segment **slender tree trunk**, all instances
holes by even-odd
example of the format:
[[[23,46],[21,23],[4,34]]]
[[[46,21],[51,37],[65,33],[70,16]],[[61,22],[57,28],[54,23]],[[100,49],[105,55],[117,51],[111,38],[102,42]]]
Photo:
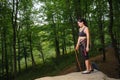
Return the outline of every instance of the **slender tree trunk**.
[[[19,73],[21,71],[20,58],[20,38],[18,36],[18,67]],[[19,33],[18,32],[18,34],[19,34]]]
[[[2,28],[1,33],[1,45],[2,57],[2,79],[3,77],[5,72],[4,71],[4,59],[5,57],[4,52],[5,54],[4,50],[4,46],[3,33],[2,34],[3,30]]]
[[[1,55],[1,63],[0,61],[1,65],[1,70],[0,68],[1,78],[0,79],[2,79],[3,73],[3,67],[4,69],[3,64],[3,46],[2,33],[2,29],[3,21],[3,17],[1,15],[0,19],[1,17],[0,23],[1,21],[0,28],[0,43]],[[1,6],[3,6],[3,3],[1,1]],[[2,9],[1,10],[2,12]]]
[[[76,17],[77,18],[81,18],[82,17],[81,14],[82,14],[81,7],[80,2],[81,4],[81,0],[74,0],[75,11]]]
[[[100,34],[100,39],[102,46],[101,48],[103,56],[103,60],[105,63],[106,59],[105,53],[105,49],[104,46],[105,48],[104,44],[105,46],[104,39],[105,41],[104,36],[104,31],[103,27],[102,23],[103,25],[102,20],[102,15],[100,14],[98,22]]]
[[[75,28],[73,24],[74,24],[73,21],[72,16],[73,15],[69,14],[69,20],[71,24],[72,35],[74,44],[74,48],[76,45],[76,36],[75,35],[77,34],[75,30]],[[70,4],[70,0],[67,0],[66,3],[68,11],[70,11],[71,13]],[[79,14],[81,13],[77,14],[78,12],[76,11],[78,11],[76,7],[75,9],[77,17],[77,18],[82,16]],[[74,2],[74,4],[75,4],[75,3]]]
[[[13,34],[13,46],[14,60],[14,80],[16,78],[17,68],[16,64],[17,66],[16,55],[16,30],[17,24],[17,20],[18,6],[18,0],[13,0],[13,7],[12,16],[12,20]]]
[[[9,68],[8,68],[8,55],[7,55],[7,44],[6,43],[7,43],[6,30],[7,30],[7,28],[6,29],[7,25],[5,25],[6,24],[6,19],[8,18],[5,15],[3,15],[0,17],[0,21],[1,23],[0,23],[0,31],[1,31],[1,35],[0,36],[1,36],[1,49],[2,49],[2,75],[0,77],[2,77],[3,79],[6,79],[9,80],[9,74],[8,71],[9,71]],[[2,8],[1,9],[3,9],[5,12],[1,13],[4,14],[6,12],[4,8],[5,8],[7,3],[3,3],[1,2],[1,4],[2,6],[1,6]],[[2,5],[2,4],[4,4]],[[5,5],[3,6],[3,5]],[[4,71],[4,70],[6,70]]]
[[[32,62],[32,66],[36,65],[35,64],[35,61],[33,56],[32,45],[32,40],[31,31],[30,34],[30,51]]]
[[[56,57],[59,57],[60,55],[59,43],[58,38],[56,31],[56,29],[54,33],[55,33],[55,39],[56,51]]]
[[[40,50],[40,52],[42,56],[43,64],[45,64],[45,62],[44,55],[42,50]]]
[[[38,49],[40,52],[42,56],[43,63],[45,64],[45,61],[43,52],[41,43],[39,43],[39,49]]]
[[[0,17],[2,20],[0,20],[1,21],[0,28],[0,38],[1,46],[0,44],[1,54],[1,71],[0,69],[1,74],[1,78],[0,79],[2,79],[3,75],[3,67],[4,69],[3,64],[3,59],[4,61],[3,56],[4,58],[3,53],[3,46],[2,33],[2,25],[3,21],[2,23],[3,17]],[[2,6],[2,3],[1,4]]]
[[[87,15],[88,14],[88,18],[89,16],[89,15],[87,12],[88,10],[88,2],[89,1],[85,0],[85,12],[84,10],[85,14],[84,12],[85,15],[84,15],[86,19]]]
[[[45,61],[44,54],[43,54],[41,42],[39,42],[39,46],[38,50],[39,50],[41,55],[40,56],[42,55],[43,64],[45,64]]]
[[[13,60],[13,49],[12,44],[11,42],[10,46],[9,50],[10,48],[10,52],[9,52],[11,56],[10,60],[9,64],[10,62],[9,67],[10,65],[10,73],[11,73],[13,73],[14,68],[13,65],[14,67],[13,63],[14,65]],[[13,79],[13,75],[11,74],[9,75],[12,75],[10,76],[12,80]],[[11,40],[12,42],[12,39]]]
[[[6,34],[6,26],[2,28],[1,38],[2,42],[1,47],[2,45],[2,70],[3,68],[2,73],[3,78],[7,79],[8,80],[9,80],[9,75],[8,70],[9,72],[8,63],[8,59],[7,50],[7,46],[6,42],[7,44],[6,39],[7,41]],[[5,15],[4,18],[5,19],[6,19]],[[5,68],[5,72],[4,70]],[[5,23],[5,22],[4,21],[4,23]]]
[[[72,33],[74,45],[75,48],[76,44],[76,40],[77,42],[76,37],[76,33],[75,28],[73,24],[74,24],[73,21],[71,14],[70,16],[70,20]]]
[[[59,41],[56,29],[56,24],[54,22],[54,18],[52,16],[52,24],[54,25],[52,25],[54,32],[55,45],[56,57],[60,57],[60,52],[59,45]]]
[[[24,53],[23,51],[24,55],[25,63],[25,67],[27,70],[27,53],[25,44],[25,40],[23,43],[23,49]]]
[[[105,48],[105,42],[104,29],[103,25],[102,16],[103,15],[102,10],[103,6],[101,5],[99,7],[100,11],[99,14],[100,12],[99,18],[98,22],[99,20],[98,24],[99,22],[100,35],[101,42],[102,46],[103,60],[104,63],[106,61]],[[100,2],[99,4],[101,4],[101,1]],[[101,7],[102,7],[102,8],[101,9]],[[104,17],[103,16],[103,18],[104,18]]]
[[[109,6],[109,11],[110,9],[109,14],[110,18],[109,29],[109,33],[111,37],[113,47],[114,47],[115,52],[115,56],[117,59],[120,65],[120,61],[118,53],[118,49],[116,45],[116,43],[117,45],[116,40],[113,33],[113,11],[112,0],[108,0]]]
[[[21,71],[20,58],[20,26],[18,24],[18,26],[17,30],[18,28],[17,33],[17,41],[18,43],[17,42],[18,48],[18,71],[20,72]]]
[[[65,34],[65,30],[63,30],[62,34],[63,38],[62,47],[62,54],[63,56],[66,52],[66,45]]]
[[[6,79],[9,80],[9,76],[8,71],[9,70],[8,65],[8,59],[7,50],[6,37],[6,28],[4,27],[3,31],[3,35],[4,45],[4,49],[3,49],[5,53],[5,63],[6,75]]]

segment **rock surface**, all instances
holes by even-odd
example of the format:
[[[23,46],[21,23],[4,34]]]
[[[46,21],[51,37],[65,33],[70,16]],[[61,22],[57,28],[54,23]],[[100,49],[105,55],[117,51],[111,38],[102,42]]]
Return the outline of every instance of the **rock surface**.
[[[55,76],[44,77],[36,79],[34,80],[120,80],[120,79],[116,79],[107,77],[105,74],[100,71],[95,70],[95,71],[89,74],[83,74],[80,72],[76,72],[70,73],[65,75]]]

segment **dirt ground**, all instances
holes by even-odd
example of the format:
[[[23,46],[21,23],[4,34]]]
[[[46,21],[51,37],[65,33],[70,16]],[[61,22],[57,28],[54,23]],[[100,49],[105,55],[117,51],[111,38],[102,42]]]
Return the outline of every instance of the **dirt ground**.
[[[114,55],[114,51],[113,48],[107,48],[106,51],[106,60],[104,63],[102,60],[102,55],[97,56],[90,59],[92,61],[90,62],[95,62],[98,66],[100,71],[101,71],[107,75],[109,77],[113,78],[120,79],[120,70],[119,66],[120,66],[117,61]],[[73,63],[73,66],[68,67],[63,70],[61,70],[61,72],[57,75],[69,74],[67,73],[76,72],[77,71],[75,63]]]

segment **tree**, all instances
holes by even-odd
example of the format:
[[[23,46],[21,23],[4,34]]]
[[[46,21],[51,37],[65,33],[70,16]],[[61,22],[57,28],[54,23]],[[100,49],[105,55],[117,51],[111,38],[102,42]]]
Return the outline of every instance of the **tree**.
[[[109,6],[109,16],[110,20],[109,25],[109,33],[112,41],[112,45],[113,45],[115,51],[115,55],[119,63],[120,63],[120,61],[118,53],[117,42],[114,36],[113,29],[113,21],[114,23],[113,14],[114,16],[113,11],[112,1],[113,2],[112,0],[108,0]]]

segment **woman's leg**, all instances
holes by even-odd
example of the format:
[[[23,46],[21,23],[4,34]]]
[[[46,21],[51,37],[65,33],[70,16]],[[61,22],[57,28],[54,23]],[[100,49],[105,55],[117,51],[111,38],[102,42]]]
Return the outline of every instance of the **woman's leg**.
[[[87,71],[91,71],[92,70],[91,66],[90,61],[88,58],[87,60],[85,60],[86,69]]]
[[[86,52],[85,48],[83,52],[84,52],[85,63],[86,69],[83,73],[83,74],[87,74],[91,72],[92,70],[93,72],[91,65],[89,58],[88,52]]]
[[[91,64],[89,58],[89,54],[90,53],[86,52],[86,41],[81,45],[81,49],[83,57],[84,57],[86,70],[82,72],[84,73],[82,74],[87,74],[91,72],[92,70]]]
[[[89,71],[89,60],[85,60],[86,70]]]
[[[81,73],[86,74],[87,74],[91,73],[92,69],[91,70],[91,65],[89,59],[87,59],[85,60],[86,70]]]

